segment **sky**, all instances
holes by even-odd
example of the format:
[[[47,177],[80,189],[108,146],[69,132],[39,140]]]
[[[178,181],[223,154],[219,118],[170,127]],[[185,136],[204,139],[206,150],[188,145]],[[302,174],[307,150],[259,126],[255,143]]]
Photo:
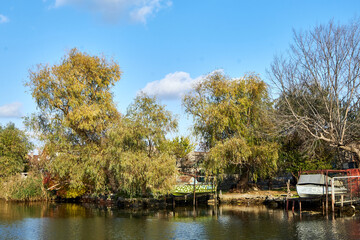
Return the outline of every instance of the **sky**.
[[[306,31],[319,24],[325,24],[331,20],[345,24],[360,16],[360,1],[341,0],[272,0],[255,0],[251,1],[237,0],[0,0],[0,124],[4,125],[13,121],[17,127],[24,129],[22,118],[37,111],[35,102],[32,98],[28,88],[23,85],[28,80],[29,70],[36,70],[36,64],[58,64],[67,52],[74,47],[91,55],[103,55],[116,61],[120,66],[122,73],[121,79],[112,90],[114,94],[114,99],[120,112],[125,113],[128,106],[140,91],[157,96],[161,103],[167,105],[167,108],[179,117],[179,134],[186,135],[191,133],[191,118],[187,117],[181,104],[181,96],[190,90],[193,83],[212,72],[218,70],[233,78],[241,77],[253,71],[268,83],[267,71],[275,55],[280,55],[286,52],[293,39],[293,31]]]

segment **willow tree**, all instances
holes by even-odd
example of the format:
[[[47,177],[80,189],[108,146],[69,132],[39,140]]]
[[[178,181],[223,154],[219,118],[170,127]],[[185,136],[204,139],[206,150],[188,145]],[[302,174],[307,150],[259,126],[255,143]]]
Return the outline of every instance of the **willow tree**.
[[[302,32],[294,32],[294,42],[291,46],[288,54],[281,58],[277,57],[272,64],[270,75],[273,82],[279,90],[279,97],[277,106],[284,133],[298,132],[310,145],[320,141],[333,148],[353,153],[360,160],[360,88],[360,21],[353,21],[348,25],[336,24],[331,21],[324,25],[319,25],[308,31]]]
[[[48,155],[48,171],[57,178],[60,185],[69,189],[75,189],[84,193],[84,191],[101,192],[105,190],[107,178],[106,174],[107,162],[103,159],[102,147],[105,134],[110,126],[120,118],[114,103],[111,88],[120,78],[121,73],[118,64],[103,57],[91,56],[76,49],[72,49],[59,63],[52,66],[44,65],[38,65],[37,69],[30,72],[29,81],[25,84],[30,88],[31,93],[37,104],[39,112],[26,121],[33,131],[39,133],[41,139],[45,144]],[[70,195],[76,197],[75,193]]]
[[[173,116],[171,112],[165,109],[165,106],[158,103],[155,97],[150,97],[144,94],[139,94],[129,107],[126,115],[108,133],[108,139],[107,158],[110,159],[110,169],[118,187],[118,191],[129,196],[144,196],[164,194],[169,192],[175,183],[176,169],[176,159],[174,154],[168,149],[169,141],[166,135],[177,129],[177,121]]]
[[[184,159],[189,154],[193,151],[194,151],[196,146],[195,145],[191,140],[189,136],[178,136],[169,141],[168,147],[170,152],[172,152],[173,156],[174,154],[178,160]]]
[[[10,123],[3,127],[0,125],[0,177],[3,178],[11,176],[24,171],[26,167],[26,163],[28,159],[27,155],[33,146],[25,132],[15,127],[14,123]]]
[[[208,76],[196,85],[192,92],[184,97],[183,102],[187,113],[193,116],[194,122],[194,132],[202,141],[202,146],[204,150],[209,152],[205,160],[205,167],[213,174],[219,174],[228,171],[240,171],[242,176],[246,179],[250,171],[254,178],[261,176],[265,177],[272,174],[276,169],[277,152],[278,146],[272,139],[271,135],[273,126],[270,119],[271,105],[268,95],[266,84],[256,75],[248,75],[242,78],[232,79],[218,72]]]

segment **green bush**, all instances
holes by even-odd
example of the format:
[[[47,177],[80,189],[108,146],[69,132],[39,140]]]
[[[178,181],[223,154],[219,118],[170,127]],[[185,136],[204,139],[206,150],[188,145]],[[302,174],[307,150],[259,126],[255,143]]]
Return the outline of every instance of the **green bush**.
[[[29,174],[29,176],[25,178],[19,175],[12,176],[6,179],[1,182],[0,191],[0,197],[6,200],[25,201],[30,201],[47,200],[49,197],[43,186],[42,179],[43,177]]]

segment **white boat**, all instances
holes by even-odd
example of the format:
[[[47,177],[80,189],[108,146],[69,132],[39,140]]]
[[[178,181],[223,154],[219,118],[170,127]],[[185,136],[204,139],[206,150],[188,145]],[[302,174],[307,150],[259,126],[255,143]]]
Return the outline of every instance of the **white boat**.
[[[304,198],[311,198],[324,196],[326,193],[326,176],[323,174],[307,174],[305,175],[301,175],[297,184],[296,187],[299,197]],[[334,191],[335,195],[343,194],[347,193],[347,190],[343,185],[341,181],[335,180],[334,183]],[[328,192],[329,196],[332,192],[331,183],[331,177],[328,177]]]

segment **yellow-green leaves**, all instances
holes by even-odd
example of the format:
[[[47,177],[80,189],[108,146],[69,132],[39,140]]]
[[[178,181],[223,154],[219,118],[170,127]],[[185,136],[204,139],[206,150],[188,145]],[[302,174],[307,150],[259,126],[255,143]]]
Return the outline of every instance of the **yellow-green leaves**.
[[[158,151],[166,142],[166,134],[173,132],[177,129],[177,120],[173,117],[171,112],[166,110],[164,105],[158,104],[156,97],[150,97],[143,93],[135,97],[134,103],[129,106],[126,117],[129,119],[142,137],[145,142],[146,142],[149,156],[157,149]]]
[[[266,84],[256,75],[250,75],[243,78],[235,79],[231,79],[218,72],[206,78],[196,86],[193,92],[184,97],[183,102],[187,113],[191,114],[195,122],[194,129],[195,133],[203,138],[209,149],[218,141],[224,140],[232,136],[236,133],[240,133],[240,135],[248,135],[254,127],[258,126],[260,122],[268,124],[263,117],[265,116],[270,106],[268,97]]]
[[[205,161],[205,166],[212,174],[221,173],[230,168],[234,171],[236,168],[245,166],[248,168],[256,169],[255,172],[265,166],[276,168],[276,164],[271,164],[273,159],[277,159],[277,145],[273,143],[270,135],[272,126],[270,115],[272,109],[270,101],[268,97],[267,86],[257,75],[246,75],[244,78],[232,79],[219,72],[208,76],[196,85],[194,91],[184,97],[183,102],[187,113],[193,116],[194,122],[194,132],[203,142],[204,150],[210,151]],[[273,150],[266,152],[261,149],[273,149]]]
[[[113,165],[112,171],[114,172],[115,180],[117,181],[118,189],[121,193],[130,196],[147,196],[150,194],[155,195],[169,193],[175,183],[175,171],[176,161],[174,157],[168,154],[157,153],[150,157],[143,151],[138,151],[134,152],[130,151],[125,151],[112,156],[117,158],[118,163]]]
[[[156,98],[141,94],[134,101],[134,103],[129,106],[127,115],[122,118],[120,122],[111,129],[107,135],[107,159],[109,159],[109,169],[114,177],[119,192],[129,196],[138,196],[151,194],[155,196],[159,194],[168,193],[172,188],[173,184],[175,184],[176,162],[175,154],[168,148],[169,142],[166,138],[167,133],[176,130],[177,122],[169,111],[162,105],[157,102]]]
[[[182,137],[176,137],[170,141],[169,140],[168,145],[167,147],[168,151],[178,159],[184,158],[188,154],[194,150],[195,150],[195,144],[192,143],[189,137],[185,137],[181,136]]]
[[[111,88],[120,78],[121,72],[118,64],[103,57],[91,56],[76,49],[72,49],[59,63],[52,66],[41,65],[34,71],[30,71],[29,81],[25,84],[30,88],[33,97],[37,103],[39,112],[31,118],[27,119],[27,123],[35,132],[40,133],[40,139],[44,141],[47,152],[47,170],[51,173],[53,180],[59,183],[59,188],[69,190],[62,193],[63,196],[72,197],[79,193],[83,194],[85,190],[91,193],[104,193],[108,191],[109,174],[108,169],[109,161],[103,155],[104,150],[105,136],[109,128],[119,120],[120,116],[113,101]]]
[[[119,67],[115,62],[106,60],[104,57],[93,56],[80,52],[76,49],[72,49],[62,60],[60,64],[51,66],[39,65],[37,71],[30,71],[30,79],[26,84],[30,89],[33,97],[36,101],[40,111],[39,115],[47,116],[54,122],[41,127],[44,128],[53,128],[55,124],[59,124],[64,128],[68,128],[75,132],[78,137],[83,141],[99,141],[104,132],[111,123],[118,118],[119,114],[115,106],[110,89],[120,78],[121,73]]]
[[[7,126],[3,127],[0,124],[0,177],[4,178],[15,174],[24,171],[25,167],[25,162],[28,161],[27,156],[28,152],[32,149],[33,145],[30,142],[28,138],[23,131],[17,129],[13,123],[9,123]]]

